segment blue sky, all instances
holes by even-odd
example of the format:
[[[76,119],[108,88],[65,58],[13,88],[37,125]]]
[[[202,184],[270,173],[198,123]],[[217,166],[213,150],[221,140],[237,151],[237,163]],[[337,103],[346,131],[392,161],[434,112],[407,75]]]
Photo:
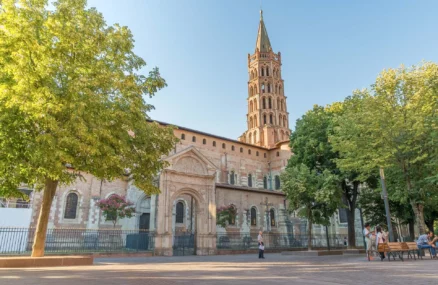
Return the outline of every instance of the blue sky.
[[[160,91],[155,98],[147,100],[157,108],[150,115],[154,119],[235,139],[246,129],[247,67],[247,54],[254,51],[259,18],[260,0],[89,0],[88,4],[102,12],[108,24],[118,23],[127,26],[132,30],[136,43],[135,52],[145,59],[148,65],[144,72],[155,66],[159,67],[162,75],[167,81],[168,87]],[[323,105],[342,100],[355,89],[367,87],[372,84],[379,72],[386,68],[419,63],[423,60],[438,61],[438,16],[438,1],[434,0],[299,0],[263,0],[263,6],[265,23],[274,51],[281,51],[283,60],[282,73],[285,84],[284,88],[288,106],[290,125],[294,126],[296,120],[315,104]]]

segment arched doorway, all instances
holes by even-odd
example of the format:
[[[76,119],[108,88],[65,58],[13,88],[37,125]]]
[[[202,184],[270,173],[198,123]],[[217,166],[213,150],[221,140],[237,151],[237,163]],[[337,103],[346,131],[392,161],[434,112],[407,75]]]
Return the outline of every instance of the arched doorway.
[[[196,255],[196,248],[197,218],[196,211],[197,213],[196,199],[191,195],[186,193],[178,195],[174,200],[173,204],[172,217],[173,245],[172,247],[174,256]]]

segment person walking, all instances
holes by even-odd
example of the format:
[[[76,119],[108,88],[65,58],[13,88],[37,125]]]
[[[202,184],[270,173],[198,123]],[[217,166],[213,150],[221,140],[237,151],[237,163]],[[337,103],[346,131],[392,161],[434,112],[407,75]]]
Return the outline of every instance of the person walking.
[[[365,239],[366,245],[367,255],[369,255],[370,260],[371,260],[375,259],[371,256],[372,243],[372,240],[371,240],[374,233],[374,231],[371,231],[370,223],[365,223],[363,231],[364,237],[365,235]]]
[[[386,240],[383,234],[382,229],[380,226],[377,226],[376,229],[376,246],[377,250],[379,248],[379,244],[382,244],[386,242]],[[383,252],[379,252],[381,260],[382,262],[384,258],[385,260],[385,253]]]
[[[259,234],[257,240],[258,240],[259,252],[259,258],[263,258],[264,260],[264,254],[263,256],[264,251],[264,248],[263,235],[262,236],[263,232],[261,231],[259,231]],[[263,246],[263,252],[261,248],[261,247]]]

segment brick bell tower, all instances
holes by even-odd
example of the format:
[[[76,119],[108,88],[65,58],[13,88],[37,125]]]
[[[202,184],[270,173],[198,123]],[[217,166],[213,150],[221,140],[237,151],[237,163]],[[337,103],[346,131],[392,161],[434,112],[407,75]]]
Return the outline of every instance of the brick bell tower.
[[[273,52],[263,19],[263,11],[260,11],[260,19],[256,43],[255,52],[253,55],[248,54],[248,73],[249,77],[248,86],[248,92],[247,131],[239,137],[239,141],[260,146],[269,148],[274,147],[277,143],[289,140],[290,131],[289,126],[289,120],[284,93],[284,82],[281,76],[281,52],[277,54]]]

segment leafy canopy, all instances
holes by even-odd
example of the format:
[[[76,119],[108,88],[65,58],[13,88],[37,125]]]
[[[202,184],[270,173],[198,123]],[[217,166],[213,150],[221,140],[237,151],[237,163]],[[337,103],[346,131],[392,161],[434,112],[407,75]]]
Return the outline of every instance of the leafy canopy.
[[[59,0],[55,2],[52,10],[47,10],[47,0],[1,0],[0,11],[0,196],[18,196],[17,186],[21,183],[40,186],[46,178],[63,183],[71,183],[83,170],[101,179],[111,180],[129,173],[140,189],[150,193],[159,191],[152,184],[153,178],[165,163],[160,158],[171,150],[175,142],[172,130],[150,122],[147,113],[154,107],[145,102],[145,96],[151,97],[166,84],[156,67],[146,76],[138,72],[146,65],[145,61],[134,53],[134,41],[130,29],[117,25],[107,26],[102,15],[93,8],[87,9],[85,0]],[[67,169],[65,165],[71,165],[75,170]]]

